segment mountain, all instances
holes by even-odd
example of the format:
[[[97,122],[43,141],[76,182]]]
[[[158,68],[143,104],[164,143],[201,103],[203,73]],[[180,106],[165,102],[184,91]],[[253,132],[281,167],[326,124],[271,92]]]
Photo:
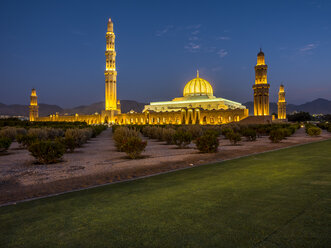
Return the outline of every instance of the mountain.
[[[311,114],[331,114],[331,101],[326,99],[320,98],[304,104],[298,105],[291,104],[287,104],[287,113],[290,114],[290,113],[303,111],[304,112],[308,112]],[[242,104],[247,107],[249,110],[249,114],[252,115],[254,111],[254,105],[252,101],[244,103]],[[271,102],[269,106],[269,112],[272,113],[277,113],[278,111],[277,103]]]
[[[64,109],[56,105],[52,105],[40,103],[39,106],[39,116],[46,116],[57,113],[61,114],[65,114],[66,113],[70,115],[77,113],[81,115],[87,114],[93,114],[96,112],[100,113],[104,108],[104,102],[97,102],[99,103],[94,103],[90,105],[84,105],[69,109]],[[29,116],[29,105],[18,105],[20,104],[7,105],[0,102],[0,115],[19,116]],[[121,100],[121,109],[122,113],[126,113],[132,110],[137,112],[141,112],[146,104],[130,100]]]
[[[100,113],[104,108],[104,101],[103,101],[101,102],[100,102],[85,106],[85,105],[80,106],[70,109],[65,109],[59,113],[62,113],[60,114],[68,113],[69,115],[77,113],[80,114],[93,114],[97,112]],[[126,113],[130,111],[130,110],[134,110],[136,112],[142,112],[143,109],[146,104],[130,100],[121,100],[121,111],[122,113]]]
[[[126,113],[130,111],[130,110],[134,110],[136,112],[142,112],[142,109],[143,111],[145,105],[147,105],[146,103],[142,103],[130,100],[121,100],[121,111],[122,113]]]
[[[81,115],[87,115],[97,113],[95,112],[101,113],[101,112],[104,108],[104,102],[98,102],[90,105],[82,105],[74,108],[68,109],[64,109],[59,113],[61,114],[68,113],[66,114],[72,115],[77,113]]]
[[[89,105],[84,105],[73,108],[68,109],[64,109],[56,105],[52,105],[40,103],[39,106],[39,116],[47,116],[54,113],[59,112],[59,114],[66,114],[72,115],[76,113],[83,115],[93,114],[97,112],[100,113],[104,108],[104,102],[99,102]],[[300,111],[308,112],[311,114],[331,114],[331,101],[326,99],[318,98],[316,100],[299,105],[289,104],[287,106],[287,114],[291,113],[295,111],[299,112]],[[0,115],[19,116],[29,116],[29,105],[18,105],[20,104],[7,105],[0,102]],[[121,100],[121,109],[122,113],[126,113],[133,109],[136,112],[141,112],[146,104],[130,100]],[[253,114],[254,106],[253,102],[247,102],[243,103],[249,110],[251,116]],[[277,103],[271,102],[269,106],[270,110],[270,113],[277,113]]]
[[[29,106],[27,105],[20,105],[18,104],[8,105],[0,103],[0,115],[19,116],[29,116]],[[62,108],[56,105],[52,105],[40,103],[39,106],[39,115],[41,116],[45,116],[58,112],[62,111]]]
[[[315,100],[311,102],[310,102],[300,105],[298,105],[297,111],[301,111],[318,114],[320,113],[325,114],[331,114],[331,101],[321,98],[319,98]]]

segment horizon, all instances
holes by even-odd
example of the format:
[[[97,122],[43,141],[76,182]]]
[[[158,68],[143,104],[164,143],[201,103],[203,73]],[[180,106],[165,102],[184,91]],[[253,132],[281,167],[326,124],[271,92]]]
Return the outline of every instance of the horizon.
[[[90,106],[94,104],[104,103],[104,101],[97,101],[99,102],[95,102],[88,104],[81,104],[73,106],[65,107],[64,107],[59,104],[51,104],[44,102],[38,102],[38,105],[44,104],[45,105],[55,105],[63,109],[63,110],[74,109],[74,108]],[[287,102],[287,106],[290,105],[301,105],[312,102],[318,100],[322,100],[331,101],[331,99],[321,98],[315,98],[317,99],[313,99],[313,100],[295,104],[290,102]],[[120,101],[133,101],[138,103],[147,104],[149,103],[144,102],[140,102],[135,100],[129,99],[123,99]],[[0,104],[4,104],[8,106],[13,105],[24,105],[29,106],[29,104],[21,104],[15,103],[11,104],[7,104],[3,102],[0,102]],[[248,101],[241,103],[243,104],[250,103],[254,103],[253,99]],[[270,103],[277,104],[277,101],[270,101]]]
[[[256,55],[261,47],[265,54],[268,67],[268,83],[270,83],[270,102],[276,102],[279,85],[284,82],[287,102],[296,105],[312,101],[319,98],[331,99],[330,74],[327,54],[331,54],[330,37],[330,21],[328,17],[331,7],[330,2],[318,1],[269,2],[261,5],[258,1],[241,3],[242,9],[238,12],[236,3],[209,1],[205,4],[195,1],[176,3],[172,1],[166,4],[145,1],[138,4],[130,1],[123,3],[101,1],[96,4],[91,4],[86,1],[72,1],[68,3],[61,1],[55,3],[8,1],[2,5],[0,29],[3,35],[0,48],[3,55],[0,59],[1,74],[0,79],[5,86],[0,93],[1,102],[8,105],[15,104],[28,104],[31,88],[36,88],[39,102],[69,108],[104,101],[105,34],[108,17],[112,17],[114,24],[116,56],[118,97],[144,103],[166,100],[181,96],[185,84],[195,77],[195,71],[199,69],[201,77],[210,82],[214,89],[214,95],[243,103],[253,100],[254,67],[256,63]],[[191,14],[198,11],[201,15],[196,16]]]

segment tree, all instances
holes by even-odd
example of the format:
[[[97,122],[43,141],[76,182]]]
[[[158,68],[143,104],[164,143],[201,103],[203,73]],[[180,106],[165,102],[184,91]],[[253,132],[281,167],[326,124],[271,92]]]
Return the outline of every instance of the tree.
[[[313,120],[313,117],[307,112],[299,112],[291,115],[287,115],[288,121],[295,122],[302,122],[309,121]]]

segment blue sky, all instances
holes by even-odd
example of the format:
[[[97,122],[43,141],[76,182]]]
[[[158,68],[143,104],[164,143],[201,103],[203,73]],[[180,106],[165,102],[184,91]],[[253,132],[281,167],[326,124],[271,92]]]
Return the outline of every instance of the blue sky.
[[[251,101],[253,97],[254,70],[256,56],[261,46],[265,54],[268,67],[268,81],[271,85],[270,92],[270,101],[277,101],[277,93],[280,83],[284,82],[288,103],[303,103],[320,97],[331,99],[331,16],[331,1],[162,1],[30,1],[0,1],[0,81],[1,85],[0,102],[8,104],[18,103],[27,105],[31,88],[36,87],[40,102],[69,107],[97,102],[104,100],[105,36],[107,21],[110,16],[113,20],[116,39],[118,82],[118,99],[129,99],[143,102],[168,100],[181,95],[186,82],[195,77],[198,68],[201,76],[212,84],[216,96],[242,102]]]

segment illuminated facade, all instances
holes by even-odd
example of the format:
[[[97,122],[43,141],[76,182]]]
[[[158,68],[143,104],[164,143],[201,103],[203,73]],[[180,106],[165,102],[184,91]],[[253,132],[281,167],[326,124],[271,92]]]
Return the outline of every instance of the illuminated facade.
[[[279,95],[278,102],[278,119],[283,120],[287,119],[286,118],[286,108],[285,93],[283,84],[281,84],[279,90],[278,97]]]
[[[29,115],[29,119],[30,121],[34,121],[38,119],[39,115],[38,111],[39,107],[38,105],[37,98],[36,90],[33,88],[31,92],[30,98]]]
[[[270,86],[267,82],[267,71],[268,67],[265,63],[265,58],[264,54],[260,48],[260,51],[257,56],[257,63],[255,67],[255,84],[253,85],[254,95],[254,115],[257,116],[268,116],[269,114],[269,90]]]
[[[58,113],[45,117],[38,117],[38,107],[36,90],[34,88],[31,93],[30,110],[30,121],[84,121],[90,124],[112,123],[117,124],[176,124],[222,124],[240,121],[248,117],[248,109],[240,103],[214,96],[212,85],[200,76],[198,71],[197,76],[186,84],[183,91],[183,96],[175,98],[169,101],[153,102],[145,106],[144,110],[140,113],[132,111],[125,113],[121,113],[119,100],[117,100],[117,91],[116,86],[117,82],[115,36],[113,27],[113,23],[110,18],[107,25],[106,40],[106,48],[105,55],[106,59],[105,76],[105,107],[102,112],[91,115],[59,115]],[[267,66],[265,62],[264,52],[260,51],[257,57],[257,63],[255,67],[254,102],[254,115],[266,118],[269,116],[269,89],[270,85],[267,82]],[[286,119],[286,107],[284,87],[282,85],[279,92],[278,113],[280,119]]]
[[[106,50],[105,54],[106,60],[106,66],[104,74],[105,74],[105,109],[102,113],[102,118],[107,122],[111,122],[115,115],[121,114],[120,107],[120,101],[117,101],[117,86],[116,88],[117,80],[116,61],[115,40],[115,36],[113,27],[113,23],[110,17],[107,24],[106,43]]]
[[[240,103],[221,98],[216,98],[213,94],[213,88],[209,82],[199,76],[199,72],[197,70],[197,76],[186,84],[183,91],[183,97],[174,98],[172,101],[152,102],[144,107],[143,114],[150,116],[147,118],[148,123],[173,124],[218,124],[227,123],[240,120],[248,116],[248,109]]]

